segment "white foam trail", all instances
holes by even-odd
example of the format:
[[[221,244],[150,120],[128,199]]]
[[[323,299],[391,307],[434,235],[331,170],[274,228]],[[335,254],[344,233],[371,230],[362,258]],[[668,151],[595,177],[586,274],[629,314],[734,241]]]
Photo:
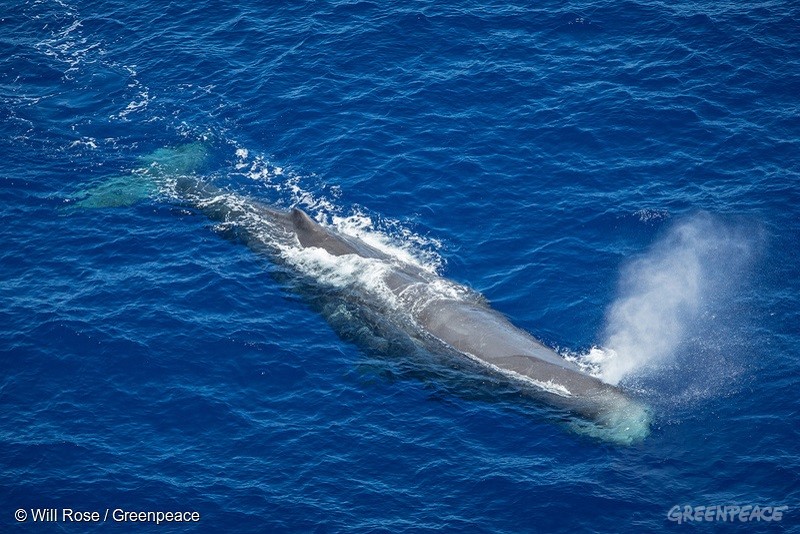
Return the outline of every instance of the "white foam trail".
[[[338,232],[355,237],[403,263],[414,265],[430,273],[438,273],[444,264],[443,258],[436,252],[443,247],[440,241],[414,233],[398,221],[382,219],[377,223],[367,214],[357,209],[347,215],[341,215],[342,210],[337,204],[337,199],[341,193],[336,186],[330,187],[318,184],[314,187],[308,187],[307,182],[315,179],[314,175],[306,177],[272,163],[262,154],[253,154],[248,148],[236,145],[235,155],[234,172],[259,183],[280,198],[278,204],[301,207],[322,225],[334,228]],[[311,191],[322,189],[322,195]]]
[[[361,292],[370,294],[377,300],[390,307],[396,307],[396,298],[389,288],[384,284],[385,277],[390,267],[383,261],[353,255],[335,256],[320,248],[304,248],[296,246],[285,246],[281,248],[282,258],[299,272],[312,277],[320,286],[338,289],[359,288]]]
[[[751,244],[741,231],[727,226],[710,215],[698,214],[678,223],[644,255],[631,261],[622,271],[618,291],[619,295],[608,311],[604,345],[605,349],[592,349],[590,366],[599,370],[599,376],[608,383],[616,384],[625,377],[643,370],[655,368],[669,361],[708,305],[714,301],[721,303],[719,299],[739,272],[750,254]]]

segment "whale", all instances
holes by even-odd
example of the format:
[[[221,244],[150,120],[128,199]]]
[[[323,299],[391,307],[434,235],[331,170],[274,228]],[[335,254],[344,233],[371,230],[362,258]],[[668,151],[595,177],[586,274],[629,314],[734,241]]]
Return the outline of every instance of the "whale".
[[[337,262],[347,262],[354,279],[362,272],[370,272],[369,284],[338,280],[351,287],[346,296],[378,314],[389,314],[403,319],[396,322],[412,336],[426,338],[430,345],[440,345],[491,375],[513,383],[523,392],[540,402],[571,414],[571,426],[578,432],[612,442],[626,444],[640,442],[650,433],[651,415],[648,407],[617,386],[606,383],[547,346],[530,333],[514,325],[508,317],[494,309],[482,295],[413,262],[405,261],[355,235],[344,232],[313,218],[298,206],[282,209],[243,194],[218,186],[200,172],[206,160],[207,150],[200,142],[171,149],[161,149],[145,159],[142,166],[133,173],[110,179],[97,186],[76,194],[75,208],[107,208],[127,205],[160,194],[198,211],[235,234],[246,246],[312,278],[337,267]]]

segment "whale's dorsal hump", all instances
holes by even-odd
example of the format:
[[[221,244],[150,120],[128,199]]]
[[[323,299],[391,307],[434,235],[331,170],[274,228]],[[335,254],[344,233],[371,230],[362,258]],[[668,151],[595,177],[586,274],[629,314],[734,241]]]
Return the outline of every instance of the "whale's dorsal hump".
[[[384,257],[379,251],[355,238],[337,233],[324,227],[309,217],[305,212],[298,208],[293,208],[290,215],[291,221],[298,239],[304,248],[315,247],[323,249],[329,253],[336,256],[351,254],[372,258]]]
[[[332,255],[339,256],[350,254],[355,254],[367,258],[387,259],[387,255],[355,237],[338,233],[323,226],[311,218],[302,210],[298,208],[293,208],[290,215],[291,221],[298,239],[303,247],[313,247],[322,248]]]
[[[291,219],[296,231],[305,233],[323,230],[318,223],[314,221],[302,210],[298,208],[293,208],[291,211]]]

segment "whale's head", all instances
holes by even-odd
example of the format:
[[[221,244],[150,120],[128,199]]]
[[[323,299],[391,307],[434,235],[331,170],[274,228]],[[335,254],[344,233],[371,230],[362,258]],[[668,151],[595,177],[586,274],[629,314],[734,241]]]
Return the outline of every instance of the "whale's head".
[[[577,402],[582,409],[577,410],[578,416],[570,420],[568,426],[577,433],[605,441],[623,445],[631,445],[641,442],[651,433],[652,413],[646,405],[632,398],[618,388],[614,387],[591,399],[582,399]]]

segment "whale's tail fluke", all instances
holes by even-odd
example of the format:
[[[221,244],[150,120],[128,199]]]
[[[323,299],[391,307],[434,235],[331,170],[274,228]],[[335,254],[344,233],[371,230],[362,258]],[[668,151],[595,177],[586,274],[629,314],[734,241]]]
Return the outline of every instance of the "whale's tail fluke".
[[[105,179],[102,183],[76,193],[75,197],[80,199],[73,206],[81,208],[103,208],[129,206],[146,199],[151,198],[159,192],[170,178],[191,175],[201,170],[209,156],[206,146],[201,143],[190,143],[173,148],[161,148],[142,158],[141,165],[128,174]]]

